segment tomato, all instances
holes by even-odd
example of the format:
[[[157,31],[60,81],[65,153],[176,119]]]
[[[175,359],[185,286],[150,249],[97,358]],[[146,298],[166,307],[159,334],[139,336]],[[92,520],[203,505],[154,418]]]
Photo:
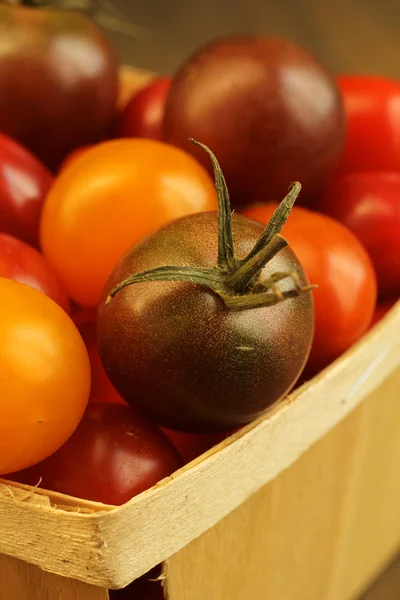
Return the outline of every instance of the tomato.
[[[9,476],[14,481],[34,485],[42,478],[41,483],[42,488],[76,497],[108,504],[121,505],[175,471],[182,465],[182,460],[176,450],[159,429],[127,406],[89,404],[79,427],[71,437],[57,452],[41,463],[21,473],[17,473]]]
[[[116,130],[117,137],[138,137],[149,138],[158,140],[162,140],[162,126],[165,106],[167,97],[171,83],[171,77],[163,77],[157,79],[138,91],[129,101],[119,117]]]
[[[386,300],[386,301],[378,303],[378,304],[374,313],[370,326],[371,328],[375,325],[382,320],[395,304],[397,302],[394,300]]]
[[[43,209],[41,225],[41,239],[42,249],[75,301],[84,306],[95,306],[108,275],[118,258],[134,243],[168,221],[186,214],[216,208],[216,196],[212,181],[204,168],[183,151],[158,141],[138,139],[127,139],[110,141],[96,146],[79,157],[59,175],[46,199]]]
[[[53,181],[53,177],[46,167],[27,150],[9,137],[0,132],[0,231],[8,233],[25,241],[34,246],[38,246],[38,232],[40,215],[43,201]]]
[[[126,404],[112,385],[105,371],[98,353],[96,335],[95,319],[91,319],[77,324],[79,330],[85,343],[89,356],[91,367],[91,390],[89,400],[90,403],[109,403]]]
[[[68,155],[61,164],[59,170],[60,173],[63,170],[70,164],[78,157],[85,153],[87,150],[93,147],[93,145],[87,145],[77,148],[70,153]]]
[[[68,315],[47,296],[29,286],[0,277],[0,473],[6,473],[33,465],[56,451],[71,435],[81,419],[87,404],[90,390],[90,364],[82,338]]]
[[[349,173],[361,171],[400,171],[400,82],[392,79],[373,75],[342,75],[336,79],[342,94],[345,108],[347,127],[346,142],[339,169],[339,173]]]
[[[231,432],[215,433],[206,434],[186,433],[162,428],[164,432],[178,450],[181,456],[183,457],[185,464],[190,462],[221,442],[229,436]]]
[[[55,275],[47,261],[38,251],[20,240],[6,234],[0,234],[0,277],[10,279],[24,283],[33,287],[47,295],[58,304],[67,312],[71,311],[68,297],[64,288]]]
[[[277,235],[277,226],[272,226],[272,237],[261,237],[263,225],[235,213],[232,218],[227,191],[224,187],[222,173],[216,163],[220,212],[220,219],[215,211],[188,215],[164,226],[133,247],[118,261],[104,288],[98,309],[98,335],[99,353],[111,382],[126,401],[139,406],[158,424],[169,429],[198,433],[226,431],[252,421],[286,394],[298,378],[308,357],[313,333],[313,302],[304,272],[284,239]],[[278,209],[282,217],[287,214],[287,205],[294,197],[295,185]]]
[[[325,367],[361,338],[369,326],[375,308],[377,292],[376,276],[370,258],[361,244],[348,228],[328,216],[300,207],[295,207],[292,212],[282,231],[303,267],[310,282],[319,286],[314,292],[315,314],[315,335],[306,371],[313,374]],[[272,216],[275,206],[266,204],[246,209],[245,214],[264,223]]]
[[[318,200],[318,208],[348,226],[366,248],[374,264],[377,274],[379,295],[383,297],[388,296],[400,295],[400,173],[370,172],[349,173],[332,181]]]

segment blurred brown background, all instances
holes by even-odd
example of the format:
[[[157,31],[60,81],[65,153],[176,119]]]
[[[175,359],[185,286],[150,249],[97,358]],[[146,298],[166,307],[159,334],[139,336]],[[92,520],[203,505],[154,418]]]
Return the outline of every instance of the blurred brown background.
[[[185,58],[203,44],[221,35],[237,33],[269,34],[284,36],[307,47],[333,72],[372,73],[400,78],[400,0],[339,0],[335,3],[321,0],[203,0],[196,2],[188,0],[100,0],[102,14],[101,21],[118,52],[122,62],[163,74],[173,74]],[[400,559],[391,565],[382,576],[360,600],[400,600]]]

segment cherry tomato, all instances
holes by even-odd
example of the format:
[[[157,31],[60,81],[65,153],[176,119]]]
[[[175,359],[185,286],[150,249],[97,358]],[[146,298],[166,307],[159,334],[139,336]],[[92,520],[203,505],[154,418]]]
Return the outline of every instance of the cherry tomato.
[[[182,460],[176,450],[161,431],[127,406],[108,405],[104,404],[96,405],[89,405],[79,426],[69,440],[54,454],[45,461],[26,471],[9,476],[12,480],[33,485],[37,484],[40,479],[42,488],[81,498],[113,505],[121,505],[175,471],[182,465]]]
[[[373,172],[375,173],[360,172],[345,175],[334,180],[330,183],[325,192],[318,201],[319,209],[335,218],[349,227],[362,243],[367,250],[374,264],[378,280],[378,290],[380,296],[400,296],[400,173]]]
[[[139,90],[129,101],[119,117],[117,125],[116,132],[118,137],[136,137],[149,138],[158,140],[162,140],[162,126],[166,101],[171,83],[171,78],[167,77],[157,79],[144,88]]]
[[[313,292],[315,307],[315,333],[307,368],[313,374],[326,366],[362,337],[369,325],[376,305],[377,287],[376,277],[372,263],[366,251],[350,230],[332,218],[301,207],[295,207],[292,212],[282,231],[282,235],[287,239],[303,267],[310,282],[319,286]],[[252,207],[245,211],[246,215],[264,223],[268,222],[276,207],[273,203]]]
[[[185,464],[188,463],[204,453],[228,437],[231,432],[215,433],[206,434],[208,433],[199,434],[180,432],[162,428],[164,432],[178,450],[184,460]]]
[[[340,173],[348,173],[360,171],[400,171],[400,82],[385,77],[366,75],[341,75],[337,80],[344,102],[347,124],[346,142],[339,169]]]
[[[58,304],[67,312],[71,311],[69,300],[63,285],[59,282],[52,269],[43,255],[33,248],[24,242],[6,234],[0,234],[0,277],[10,279],[24,283],[33,287],[47,295]]]
[[[40,215],[43,201],[52,183],[53,178],[49,170],[25,148],[5,134],[0,133],[0,231],[8,233],[29,243],[34,246],[38,246],[38,232]]]
[[[90,403],[108,403],[125,404],[125,402],[112,385],[103,367],[97,348],[95,319],[77,324],[79,330],[85,343],[88,352],[91,365],[91,390],[89,400]]]
[[[169,221],[185,214],[216,209],[217,205],[215,190],[211,179],[205,169],[192,157],[183,151],[158,141],[138,139],[124,139],[102,143],[84,153],[59,175],[46,199],[43,210],[41,225],[41,241],[43,250],[74,300],[84,306],[95,306],[109,274],[118,258],[132,245],[151,232]]]
[[[30,466],[44,459],[57,450],[71,435],[81,419],[87,405],[90,389],[90,365],[86,349],[77,329],[67,314],[47,296],[29,286],[11,280],[0,278],[0,470],[2,474]]]
[[[387,300],[383,302],[378,303],[371,322],[370,327],[371,328],[375,325],[382,319],[383,319],[395,304],[396,300],[391,299],[393,300]]]
[[[59,173],[63,170],[69,165],[78,157],[85,153],[88,150],[94,146],[92,145],[86,145],[78,148],[72,151],[64,160],[61,164],[59,168]]]

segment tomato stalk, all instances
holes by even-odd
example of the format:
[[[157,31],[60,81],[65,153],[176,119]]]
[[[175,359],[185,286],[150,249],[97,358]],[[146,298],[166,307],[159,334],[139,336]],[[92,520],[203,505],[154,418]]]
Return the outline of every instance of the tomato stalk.
[[[202,267],[164,266],[140,272],[125,279],[112,289],[106,301],[108,305],[113,297],[126,286],[136,283],[154,281],[179,281],[202,285],[207,287],[221,297],[227,308],[238,310],[270,306],[289,298],[295,297],[314,288],[312,285],[302,286],[296,272],[277,272],[268,278],[260,281],[261,271],[270,260],[288,244],[279,234],[289,216],[295,201],[301,189],[301,185],[298,181],[291,185],[286,196],[279,205],[256,244],[246,257],[240,260],[235,256],[232,229],[232,217],[229,194],[225,179],[216,157],[208,147],[195,140],[190,141],[207,152],[213,164],[218,204],[218,264],[212,268]],[[292,278],[293,289],[283,291],[276,285],[285,278]]]

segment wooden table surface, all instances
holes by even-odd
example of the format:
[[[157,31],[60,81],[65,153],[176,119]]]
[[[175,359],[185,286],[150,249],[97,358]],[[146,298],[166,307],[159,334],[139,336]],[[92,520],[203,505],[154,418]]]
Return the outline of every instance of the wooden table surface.
[[[108,31],[122,62],[163,74],[172,74],[186,57],[200,46],[218,36],[235,33],[248,33],[282,35],[307,47],[318,56],[332,72],[373,73],[400,78],[400,2],[389,0],[338,0],[334,3],[317,0],[204,0],[197,2],[191,0],[145,0],[137,2],[130,0],[104,0],[104,5],[111,12],[122,14],[125,25],[129,20],[133,25],[131,33]],[[400,600],[400,559],[398,558],[359,600]]]

